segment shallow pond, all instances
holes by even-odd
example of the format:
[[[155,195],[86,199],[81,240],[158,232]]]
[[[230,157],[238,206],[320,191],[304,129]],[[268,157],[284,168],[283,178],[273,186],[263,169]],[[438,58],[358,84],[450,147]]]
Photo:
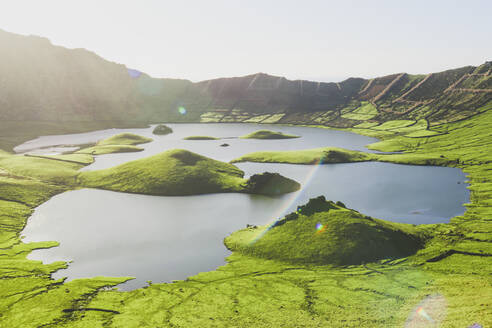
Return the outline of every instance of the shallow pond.
[[[342,201],[349,207],[377,218],[416,224],[446,222],[452,217],[464,213],[463,205],[469,198],[465,175],[458,169],[367,162],[363,163],[320,165],[303,165],[244,163],[236,164],[248,175],[266,171],[277,172],[301,182],[303,188],[298,192],[276,197],[239,194],[218,194],[182,197],[163,197],[128,194],[88,189],[67,192],[56,196],[37,208],[23,232],[25,242],[32,241],[55,240],[60,242],[60,246],[51,249],[34,251],[29,257],[47,262],[58,260],[73,260],[68,269],[57,272],[55,278],[67,276],[71,279],[98,275],[115,276],[134,276],[138,278],[123,285],[122,290],[144,286],[147,280],[162,282],[185,278],[199,272],[212,270],[225,263],[225,258],[230,252],[222,245],[223,238],[232,232],[251,224],[262,225],[293,211],[297,205],[305,203],[309,198],[324,195],[327,199]],[[153,137],[156,141],[143,145],[145,151],[137,153],[102,155],[86,169],[104,168],[174,148],[184,148],[221,160],[229,160],[251,151],[264,150],[300,149],[326,146],[335,146],[361,150],[375,139],[338,131],[300,127],[277,126],[271,127],[241,124],[170,124],[176,133],[164,137],[153,136],[150,129],[107,130],[78,135],[42,137],[20,147],[19,151],[57,145],[93,142],[123,131],[130,131],[141,135]],[[210,135],[220,137],[235,137],[262,128],[269,128],[279,131],[301,135],[300,139],[274,140],[252,140],[236,139],[201,141],[184,141],[183,137],[191,135]],[[230,147],[219,147],[226,141]]]

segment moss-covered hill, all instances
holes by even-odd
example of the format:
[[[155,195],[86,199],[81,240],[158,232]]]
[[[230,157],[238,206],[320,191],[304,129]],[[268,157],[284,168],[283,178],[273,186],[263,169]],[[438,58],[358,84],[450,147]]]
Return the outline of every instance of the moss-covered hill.
[[[131,133],[121,133],[100,141],[96,143],[96,145],[90,147],[84,148],[76,152],[78,154],[102,155],[104,154],[126,152],[134,152],[143,151],[143,148],[135,146],[137,145],[147,143],[152,141],[153,139],[141,136]]]
[[[328,83],[287,79],[260,73],[239,77],[217,79],[195,83],[185,80],[152,78],[145,74],[108,61],[84,49],[68,49],[53,45],[45,38],[18,35],[0,30],[0,62],[9,64],[0,66],[0,75],[4,79],[2,104],[0,112],[1,147],[10,149],[17,144],[41,135],[78,132],[113,127],[143,126],[153,122],[229,122],[307,124],[342,128],[383,124],[388,121],[410,122],[407,135],[416,136],[428,136],[430,132],[421,132],[417,127],[423,124],[433,126],[462,119],[477,114],[479,108],[492,99],[492,61],[476,67],[469,66],[426,75],[396,74],[371,79],[351,78],[338,83]]]
[[[97,171],[83,172],[79,175],[80,184],[84,186],[118,191],[158,195],[184,195],[238,191],[244,190],[242,186],[245,182],[242,171],[232,165],[218,161],[184,150],[171,150],[149,157],[122,164],[116,167]]]
[[[267,179],[266,186],[260,188],[251,183],[256,176],[251,177],[250,180],[243,179],[244,172],[233,165],[208,158],[186,150],[175,149],[149,157],[129,162],[112,168],[96,171],[81,172],[78,178],[78,183],[83,186],[124,192],[171,196],[180,195],[190,195],[225,192],[243,192],[269,194],[280,194],[294,191],[299,189],[300,185],[294,181],[279,175]],[[274,183],[277,188],[272,187]]]
[[[325,147],[319,148],[294,151],[264,151],[249,153],[235,159],[231,160],[231,163],[244,162],[277,163],[302,164],[324,164],[347,163],[370,161],[390,162],[391,163],[402,164],[448,166],[454,166],[458,163],[456,158],[443,156],[438,153],[431,154],[413,153],[379,154],[357,151],[353,151],[335,147]]]
[[[25,259],[33,249],[57,246],[56,241],[24,244],[19,235],[34,208],[58,193],[78,187],[77,176],[87,157],[40,158],[14,155],[0,151],[0,326],[7,327],[372,327],[434,326],[451,327],[492,326],[492,143],[491,62],[427,75],[396,74],[369,80],[349,79],[338,84],[289,80],[264,74],[194,83],[188,81],[153,79],[144,74],[130,75],[124,66],[110,63],[91,53],[80,49],[70,50],[53,46],[46,39],[18,36],[0,30],[0,62],[9,64],[1,67],[3,99],[0,109],[0,146],[5,150],[39,135],[76,132],[170,120],[216,122],[286,123],[349,128],[358,133],[379,137],[382,141],[373,145],[373,149],[405,152],[396,155],[404,163],[439,163],[461,168],[469,177],[471,196],[466,212],[445,224],[413,227],[389,225],[390,231],[416,236],[426,235],[425,245],[414,254],[398,259],[385,259],[359,265],[339,266],[267,259],[266,255],[279,253],[302,259],[308,246],[286,250],[264,245],[270,252],[261,257],[235,251],[228,259],[228,265],[170,284],[158,284],[124,293],[107,288],[129,279],[97,277],[66,282],[50,278],[53,272],[69,264],[62,262],[46,264]],[[304,216],[272,228],[270,237],[286,236],[291,246],[294,242],[290,228],[302,223],[300,231],[311,229],[315,219],[328,225],[333,222],[340,227],[363,227],[362,231],[377,231],[388,224],[375,219],[374,225],[354,213],[340,208]],[[337,219],[336,213],[348,213],[346,222]],[[385,233],[377,234],[385,242],[393,242]],[[331,247],[338,247],[334,240],[321,240]],[[186,115],[176,109],[177,104],[187,107]],[[313,248],[308,258],[316,254]]]
[[[187,140],[219,140],[219,138],[211,136],[189,136],[182,139]]]
[[[305,205],[299,206],[297,212],[290,213],[285,217],[271,225],[260,227],[250,227],[236,232],[225,239],[225,244],[230,250],[239,252],[243,254],[295,263],[318,264],[351,265],[372,262],[383,259],[394,259],[408,256],[415,253],[419,249],[423,247],[424,241],[423,235],[414,226],[405,224],[398,224],[372,218],[326,200],[322,196],[316,199],[312,199]]]
[[[172,128],[168,127],[169,126],[162,124],[158,124],[153,130],[153,134],[158,135],[165,135],[169,134],[173,132]]]
[[[251,162],[274,163],[307,164],[341,163],[358,162],[375,160],[379,157],[374,154],[347,150],[335,147],[323,147],[325,148],[320,148],[304,150],[288,151],[264,151],[249,153],[231,161],[231,163],[238,162]]]
[[[284,139],[299,138],[300,136],[293,135],[275,131],[265,130],[259,130],[248,134],[240,137],[240,138],[245,139]]]
[[[218,327],[397,327],[408,325],[425,325],[428,321],[421,313],[426,313],[431,320],[442,327],[468,327],[476,323],[486,327],[492,325],[491,275],[492,197],[492,110],[484,110],[481,114],[463,121],[439,126],[440,135],[418,138],[381,133],[384,140],[372,146],[382,150],[399,150],[411,161],[424,157],[451,159],[469,175],[471,198],[464,215],[451,219],[450,223],[417,227],[417,231],[412,227],[389,224],[394,231],[402,231],[410,236],[426,236],[425,245],[414,254],[398,259],[385,259],[359,265],[341,266],[287,262],[235,252],[228,258],[228,264],[213,271],[204,273],[170,284],[153,284],[148,287],[125,293],[101,288],[121,283],[128,278],[105,278],[79,279],[67,283],[51,280],[50,273],[67,265],[61,261],[47,265],[25,259],[31,249],[56,246],[54,242],[23,244],[18,235],[34,208],[57,193],[73,188],[81,165],[58,160],[20,156],[0,152],[0,224],[0,325],[8,327]],[[307,225],[299,227],[312,231],[315,218],[330,223],[330,214],[345,213],[339,205],[337,209],[329,209],[328,214],[319,213],[299,216]],[[296,224],[295,220],[270,229],[279,233]],[[371,223],[349,211],[348,222]],[[374,219],[375,228],[388,223]]]

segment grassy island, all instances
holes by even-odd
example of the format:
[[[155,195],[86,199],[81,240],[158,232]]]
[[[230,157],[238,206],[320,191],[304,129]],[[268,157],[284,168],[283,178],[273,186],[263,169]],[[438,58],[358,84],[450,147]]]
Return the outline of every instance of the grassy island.
[[[218,138],[210,136],[189,136],[182,139],[187,140],[218,140],[221,138]]]
[[[189,195],[225,192],[241,192],[271,194],[277,194],[295,191],[300,187],[299,183],[276,174],[260,187],[255,188],[256,176],[252,176],[251,182],[243,178],[244,172],[230,164],[211,159],[189,151],[177,149],[164,152],[154,156],[129,162],[112,168],[96,171],[82,172],[78,177],[78,181],[82,186],[116,191],[145,194],[174,196],[179,195]]]
[[[163,124],[158,124],[153,130],[153,134],[158,135],[165,135],[169,134],[173,132],[172,128],[169,127]]]
[[[325,164],[348,163],[370,161],[376,161],[400,164],[425,165],[433,165],[442,166],[447,165],[454,166],[457,164],[456,159],[437,154],[410,154],[406,153],[396,154],[379,154],[348,150],[335,147],[326,147],[313,149],[290,151],[265,151],[249,153],[231,161],[231,163],[246,162],[275,163],[304,164],[310,165],[315,164]]]
[[[377,158],[377,156],[372,154],[363,152],[346,150],[341,148],[333,147],[323,147],[325,148],[320,148],[304,150],[286,151],[263,151],[250,153],[233,160],[231,162],[250,162],[273,163],[307,164],[328,163],[343,163],[367,161],[373,160]]]
[[[147,143],[153,141],[153,139],[145,137],[130,133],[121,133],[100,141],[94,146],[82,149],[76,152],[77,154],[81,154],[100,155],[113,153],[132,152],[136,152],[141,151],[144,149],[135,145]]]
[[[240,138],[245,139],[282,139],[299,138],[300,136],[288,134],[285,134],[281,132],[272,131],[268,130],[259,130],[257,131],[256,131],[240,137]]]
[[[98,142],[97,145],[135,145],[147,143],[148,143],[154,140],[153,139],[141,136],[131,133],[122,133],[118,134]]]
[[[243,254],[296,263],[351,265],[372,262],[383,259],[395,259],[408,256],[415,253],[419,249],[423,247],[423,236],[415,226],[407,224],[399,224],[373,218],[363,215],[356,211],[345,208],[343,204],[328,201],[322,196],[311,200],[305,205],[299,206],[297,211],[289,214],[271,226],[251,227],[238,231],[225,239],[225,244],[230,250],[239,252]]]

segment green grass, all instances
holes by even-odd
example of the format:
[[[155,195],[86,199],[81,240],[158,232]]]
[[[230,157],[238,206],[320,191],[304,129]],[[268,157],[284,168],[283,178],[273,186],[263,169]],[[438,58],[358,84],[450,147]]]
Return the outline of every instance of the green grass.
[[[284,139],[295,138],[299,138],[300,136],[293,135],[289,134],[285,134],[281,132],[272,131],[268,130],[259,130],[257,131],[256,131],[240,137],[240,138],[245,139]]]
[[[74,153],[72,154],[50,155],[26,155],[24,156],[29,156],[48,159],[63,161],[71,163],[86,165],[93,164],[94,160],[93,156],[83,153]]]
[[[351,265],[372,262],[383,259],[394,259],[411,255],[423,246],[423,240],[416,228],[411,225],[398,224],[371,218],[354,211],[323,200],[327,205],[331,205],[331,209],[323,209],[306,214],[300,210],[290,214],[273,226],[251,227],[238,231],[225,239],[225,244],[230,250],[253,256],[284,261],[292,263],[345,265]]]
[[[450,158],[437,153],[433,154],[416,153],[386,154],[378,154],[353,151],[335,147],[320,148],[294,151],[266,151],[249,153],[231,161],[231,163],[244,162],[277,163],[302,164],[323,164],[348,163],[370,161],[376,161],[400,164],[427,165],[446,166],[444,165],[456,166],[457,162],[454,156]]]
[[[415,312],[422,306],[439,327],[468,327],[477,322],[484,327],[492,326],[491,276],[492,272],[491,226],[492,220],[492,111],[484,110],[481,114],[462,121],[433,127],[440,135],[418,138],[410,138],[392,133],[383,135],[383,140],[371,146],[379,150],[405,151],[401,154],[384,155],[391,161],[409,163],[431,163],[458,167],[468,174],[471,198],[464,215],[452,218],[450,223],[414,227],[367,219],[363,215],[339,207],[328,211],[305,215],[301,213],[297,219],[273,228],[265,234],[265,249],[253,244],[258,254],[245,246],[231,255],[226,265],[210,272],[205,272],[171,284],[156,284],[129,292],[100,289],[106,286],[112,286],[129,278],[98,278],[74,280],[68,283],[52,280],[49,274],[68,265],[60,261],[47,265],[24,258],[32,249],[56,246],[55,242],[24,244],[19,238],[19,233],[35,207],[59,192],[75,187],[69,182],[81,165],[0,153],[0,193],[4,199],[0,203],[0,327],[19,327],[243,327],[385,327],[426,326],[425,320]],[[393,260],[394,254],[382,254],[383,260],[377,260],[380,254],[392,249],[393,233],[403,233],[409,236],[424,237],[425,243],[416,253]],[[376,255],[374,262],[358,265],[334,266],[341,262],[325,260],[342,257],[329,252],[337,247]],[[67,313],[63,309],[97,308],[120,312],[78,311]],[[329,230],[347,232],[347,239],[324,238],[335,233]],[[256,228],[233,234],[228,240],[245,237]],[[326,225],[325,232],[316,234],[312,226],[319,222]],[[370,244],[374,240],[390,246],[383,249]],[[357,233],[367,239],[364,245],[355,237]],[[298,232],[302,239],[293,238]]]
[[[265,151],[249,153],[231,161],[232,163],[237,162],[251,162],[274,163],[307,164],[316,164],[320,163],[324,164],[331,163],[343,163],[367,161],[373,160],[377,158],[377,156],[372,154],[363,152],[346,150],[341,148],[333,147],[325,147],[305,150],[287,151]]]
[[[363,122],[354,126],[354,128],[371,128],[376,126],[380,124],[377,122],[370,122],[366,121],[368,122]]]
[[[153,141],[153,139],[145,137],[130,133],[122,133],[118,134],[98,142],[97,145],[103,146],[104,145],[135,145],[147,143]]]
[[[189,136],[182,139],[187,140],[218,140],[221,138],[218,138],[210,136]]]
[[[76,152],[77,154],[81,154],[100,155],[113,153],[136,152],[143,151],[144,149],[135,145],[147,143],[153,141],[153,139],[145,137],[130,133],[121,133],[100,141],[94,146],[84,148]]]
[[[374,129],[379,130],[388,130],[401,128],[406,127],[410,125],[415,124],[416,122],[412,120],[391,120],[393,121],[388,121],[378,126],[373,127]]]
[[[272,195],[276,195],[288,193],[296,191],[300,189],[301,185],[297,182],[291,179],[284,177],[277,173],[265,172],[261,174],[255,174],[250,177],[246,183],[245,187],[248,192],[254,194]]]
[[[136,152],[137,152],[145,150],[143,148],[131,145],[96,145],[96,146],[85,148],[78,151],[75,153],[80,154],[101,155],[113,153]]]
[[[169,127],[163,124],[161,124],[157,126],[153,129],[153,134],[158,135],[165,135],[169,134],[173,132],[172,128]]]
[[[125,163],[112,168],[96,171],[81,172],[77,179],[80,186],[132,193],[173,196],[182,195],[190,195],[225,192],[239,192],[263,194],[281,194],[298,190],[300,186],[297,182],[277,174],[270,176],[260,186],[253,183],[259,178],[265,178],[267,174],[259,175],[253,175],[249,180],[243,179],[244,172],[233,165],[208,158],[186,150],[174,149],[149,157]]]
[[[34,178],[41,181],[65,185],[74,185],[78,172],[76,171],[85,165],[62,161],[19,155],[12,155],[5,157],[0,157],[0,168],[6,170],[12,174]]]
[[[350,112],[342,115],[342,118],[364,121],[369,120],[376,116],[378,113],[377,109],[371,103],[367,102],[362,102],[362,106],[361,106]]]
[[[243,191],[242,185],[247,181],[243,179],[243,172],[231,164],[221,162],[184,150],[177,149],[164,152],[154,156],[129,162],[112,168],[97,171],[83,172],[79,175],[80,184],[86,187],[98,188],[117,191],[158,195],[184,195],[225,192]]]

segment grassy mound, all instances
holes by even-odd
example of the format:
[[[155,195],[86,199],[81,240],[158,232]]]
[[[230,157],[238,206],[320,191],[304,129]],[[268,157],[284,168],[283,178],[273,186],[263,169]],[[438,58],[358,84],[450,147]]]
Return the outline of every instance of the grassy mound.
[[[189,136],[182,139],[186,140],[219,140],[219,138],[208,136]]]
[[[244,189],[241,185],[246,182],[243,178],[243,172],[231,164],[221,162],[184,150],[177,149],[164,152],[150,157],[129,162],[112,168],[96,171],[80,173],[79,182],[84,186],[126,192],[159,195],[186,195],[210,193],[240,191]]]
[[[305,150],[287,151],[266,151],[250,153],[233,160],[230,162],[251,162],[274,163],[306,164],[327,163],[340,163],[357,162],[374,160],[376,156],[372,154],[356,151],[352,151],[334,147],[325,147]]]
[[[102,155],[113,153],[136,152],[143,151],[144,149],[143,148],[131,145],[102,145],[100,146],[96,145],[96,146],[85,148],[76,152],[78,154]]]
[[[71,185],[75,184],[76,177],[78,173],[77,171],[85,165],[79,164],[72,162],[62,161],[44,158],[19,155],[10,155],[6,156],[0,156],[0,169],[7,171],[10,175],[26,177],[36,179],[40,181],[64,185]]]
[[[153,141],[153,139],[145,137],[130,133],[121,133],[100,141],[94,146],[82,149],[75,153],[81,154],[100,155],[113,153],[132,152],[136,152],[141,151],[144,149],[135,145],[146,143]]]
[[[161,124],[157,126],[156,126],[153,131],[153,134],[158,135],[165,135],[169,134],[173,132],[172,128],[169,127],[165,125]]]
[[[174,149],[150,157],[129,162],[112,168],[96,171],[81,172],[78,178],[79,183],[83,186],[124,192],[172,196],[227,192],[239,192],[261,194],[281,194],[291,192],[299,189],[300,185],[295,181],[276,174],[267,173],[262,175],[255,175],[249,180],[243,179],[244,172],[231,164],[222,162],[185,150]]]
[[[149,138],[130,133],[122,133],[118,134],[98,142],[97,145],[101,146],[106,145],[136,145],[151,142],[152,140],[153,139]]]
[[[295,135],[285,134],[281,132],[272,131],[268,130],[259,130],[248,134],[240,137],[240,138],[245,139],[284,139],[295,138],[299,138],[300,136]]]
[[[261,174],[256,174],[250,177],[246,185],[246,189],[251,193],[256,194],[275,195],[287,193],[299,190],[301,186],[299,183],[291,179],[284,177],[277,173],[266,172]]]
[[[411,225],[394,223],[371,218],[353,210],[347,209],[341,203],[337,204],[326,200],[322,196],[310,201],[295,212],[276,222],[271,229],[266,231],[267,227],[250,227],[234,233],[225,239],[226,246],[230,249],[244,254],[296,263],[304,263],[346,265],[359,264],[383,259],[405,257],[414,253],[423,246],[423,242],[416,228]],[[265,234],[255,242],[252,242],[262,233]]]

